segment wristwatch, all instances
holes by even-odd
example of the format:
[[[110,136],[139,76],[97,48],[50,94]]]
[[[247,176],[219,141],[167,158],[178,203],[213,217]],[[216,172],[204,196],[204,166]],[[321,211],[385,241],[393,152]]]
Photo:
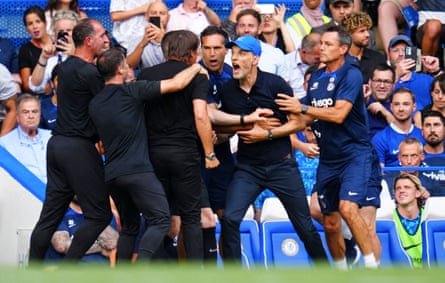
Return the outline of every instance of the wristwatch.
[[[303,104],[301,109],[301,113],[304,114],[306,114],[308,109],[308,105]]]
[[[206,156],[205,158],[208,160],[212,161],[216,159],[216,154],[213,152],[207,155]]]

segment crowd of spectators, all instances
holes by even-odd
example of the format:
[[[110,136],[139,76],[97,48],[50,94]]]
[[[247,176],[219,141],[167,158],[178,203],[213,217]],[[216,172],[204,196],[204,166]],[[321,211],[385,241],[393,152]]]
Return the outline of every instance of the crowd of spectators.
[[[285,19],[286,4],[275,5],[273,11],[263,9],[253,0],[233,0],[229,17],[222,20],[206,1],[185,0],[171,11],[161,0],[134,1],[112,0],[109,11],[114,30],[109,31],[81,10],[77,0],[48,0],[46,7],[32,6],[23,13],[23,23],[31,39],[16,50],[7,38],[0,38],[0,144],[49,186],[53,201],[64,200],[57,208],[57,216],[47,228],[45,221],[54,211],[48,199],[31,243],[31,259],[43,259],[48,246],[56,240],[51,238],[71,201],[77,198],[87,221],[72,249],[62,251],[70,260],[79,259],[90,248],[110,221],[109,212],[91,213],[97,207],[88,200],[88,188],[76,189],[82,185],[70,178],[80,178],[81,155],[96,159],[96,150],[104,158],[106,171],[114,159],[113,150],[123,150],[119,146],[129,147],[142,135],[136,135],[119,145],[106,136],[115,123],[111,122],[115,115],[109,115],[105,130],[100,128],[102,101],[88,111],[89,101],[118,76],[120,84],[131,84],[136,80],[161,80],[160,93],[175,92],[156,99],[140,98],[134,89],[125,92],[142,99],[141,118],[120,126],[123,130],[138,122],[138,130],[147,128],[148,148],[139,155],[133,150],[134,157],[149,156],[153,165],[147,163],[157,183],[164,188],[172,217],[170,232],[166,227],[170,220],[163,219],[163,228],[158,232],[170,240],[180,235],[179,254],[192,261],[206,258],[206,250],[214,250],[217,243],[203,231],[214,233],[214,212],[223,224],[223,246],[227,260],[239,258],[239,238],[233,235],[247,206],[252,203],[260,212],[265,194],[255,201],[255,197],[269,187],[289,205],[295,196],[261,174],[257,164],[283,147],[285,139],[294,161],[298,161],[304,185],[294,184],[308,196],[312,195],[310,206],[299,219],[296,211],[288,210],[297,230],[308,242],[313,228],[310,224],[296,224],[310,212],[314,218],[321,219],[315,184],[320,148],[320,132],[308,125],[283,138],[272,135],[272,129],[287,127],[287,119],[271,98],[278,92],[291,94],[307,104],[298,114],[306,114],[307,107],[326,108],[334,104],[320,105],[321,101],[308,101],[307,92],[316,91],[323,76],[311,78],[312,73],[330,64],[331,47],[322,35],[338,28],[349,35],[344,61],[362,75],[356,82],[362,105],[353,106],[366,109],[367,141],[375,150],[391,196],[399,204],[393,215],[399,229],[409,223],[417,225],[422,221],[422,205],[417,199],[445,196],[445,170],[398,171],[384,172],[387,167],[445,166],[445,76],[443,72],[443,47],[445,43],[445,7],[442,1],[380,0],[377,28],[358,0],[319,0],[303,0],[301,11]],[[96,253],[107,256],[117,246],[119,258],[131,259],[140,222],[139,213],[153,214],[140,200],[127,200],[117,202],[117,210],[122,214],[123,226],[115,227],[126,242],[121,242],[122,253],[119,257],[119,244],[98,247]],[[80,145],[84,139],[96,145],[77,157],[71,168],[61,168],[55,151],[57,137],[76,141]],[[192,84],[170,90],[162,89],[162,82],[198,62],[205,68],[209,84],[202,74],[186,80]],[[250,129],[264,128],[271,147],[247,145],[255,142],[242,134],[237,147],[231,149],[229,140],[237,139],[236,131]],[[97,72],[96,57],[109,48],[119,50],[126,62],[103,62]],[[126,185],[104,177],[103,172],[94,176],[94,181],[106,192],[113,186],[115,199],[124,198],[115,190]],[[146,244],[148,236],[141,239],[141,259],[151,258],[162,239]],[[330,80],[324,86],[329,93],[342,78],[325,71]],[[308,249],[316,260],[326,257],[318,249],[320,242],[312,242]],[[233,104],[235,89],[241,94],[261,94]],[[159,225],[158,220],[145,215],[145,226]],[[407,231],[402,241],[408,243],[411,235],[418,241],[418,234]],[[59,170],[77,171],[63,181]],[[265,81],[256,83],[249,78],[273,81],[273,86],[264,87]],[[226,191],[229,187],[229,205],[225,215]],[[95,223],[101,223],[93,232],[84,230]],[[247,184],[252,185],[250,193],[240,194]],[[406,207],[416,207],[416,214],[406,213]],[[95,163],[93,172],[103,170],[101,163]],[[128,215],[128,204],[139,207]],[[401,200],[404,191],[409,191],[409,200]],[[99,210],[109,210],[109,204],[102,203]],[[420,267],[417,252],[410,254]],[[96,196],[103,202],[109,197],[105,194]],[[107,138],[105,149],[99,139]],[[79,95],[80,102],[75,101],[73,94]],[[114,107],[127,108],[123,102]],[[335,122],[344,128],[348,126],[342,122]],[[246,52],[254,56],[246,60]],[[112,61],[111,55],[101,59]],[[66,194],[62,199],[55,194]],[[86,238],[87,243],[77,243]]]

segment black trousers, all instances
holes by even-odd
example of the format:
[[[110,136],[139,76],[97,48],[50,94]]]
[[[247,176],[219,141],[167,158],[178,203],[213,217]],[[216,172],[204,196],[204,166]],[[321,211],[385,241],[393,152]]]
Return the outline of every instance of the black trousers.
[[[52,136],[48,143],[47,154],[47,172],[48,180],[45,199],[39,219],[31,235],[30,248],[30,261],[43,260],[50,243],[52,236],[62,219],[72,198],[76,195],[85,216],[84,221],[75,234],[71,245],[64,259],[74,261],[79,261],[97,238],[110,222],[112,218],[109,199],[109,193],[105,184],[103,166],[101,158],[92,142],[83,138],[59,136]]]
[[[201,261],[203,256],[203,243],[200,219],[201,179],[201,161],[199,152],[189,149],[170,146],[152,146],[150,149],[150,157],[157,176],[161,182],[165,190],[170,206],[173,215],[177,215],[181,217],[181,228],[186,256],[187,259]]]
[[[145,231],[142,236],[139,244],[138,255],[138,260],[147,260],[151,259],[153,254],[159,247],[170,227],[170,215],[169,206],[162,186],[154,172],[141,173],[122,176],[107,182],[112,196],[120,215],[122,227],[119,237],[117,249],[118,251],[118,261],[125,261],[129,262],[133,253],[136,240],[139,230],[141,212],[145,222]]]

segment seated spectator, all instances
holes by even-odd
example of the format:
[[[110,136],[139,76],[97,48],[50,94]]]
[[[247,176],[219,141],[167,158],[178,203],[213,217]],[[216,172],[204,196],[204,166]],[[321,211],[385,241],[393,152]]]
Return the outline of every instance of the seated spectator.
[[[84,215],[76,197],[78,196],[74,196],[64,217],[59,226],[58,226],[51,239],[51,244],[45,256],[45,261],[52,262],[63,259],[68,250],[71,245],[72,239],[75,233],[78,229],[80,225],[84,220]],[[112,221],[98,237],[91,247],[87,251],[85,255],[81,260],[81,262],[100,262],[109,263],[110,261],[109,257],[117,246],[118,234],[118,227],[115,216]]]
[[[17,121],[18,127],[6,135],[0,138],[0,145],[2,146],[27,168],[39,178],[42,182],[46,183],[47,179],[46,162],[46,150],[48,141],[51,136],[51,132],[48,130],[38,128],[40,121],[40,103],[37,97],[27,94],[23,94],[17,98]]]
[[[156,1],[148,5],[145,15],[145,33],[140,36],[141,40],[135,47],[134,51],[130,52],[127,58],[128,64],[133,68],[140,67],[140,69],[150,67],[156,65],[165,61],[161,46],[161,41],[164,36],[169,18],[168,8],[164,2],[160,1]],[[152,17],[159,17],[159,27],[152,23],[151,22]]]
[[[409,137],[404,139],[400,142],[398,150],[399,150],[397,157],[399,162],[399,165],[403,167],[428,167],[424,162],[424,158],[423,145],[417,138]],[[441,185],[437,181],[433,180],[424,174],[423,175],[423,171],[410,169],[411,170],[391,171],[387,171],[383,176],[384,181],[387,183],[388,188],[394,188],[393,187],[395,178],[399,175],[403,173],[410,174],[415,176],[419,178],[422,183],[422,198],[425,199],[431,196],[431,192],[437,190],[436,187]],[[394,192],[390,189],[389,189],[390,193],[392,199],[394,199]]]
[[[224,31],[228,34],[229,38],[229,40],[234,40],[237,38],[236,29],[236,25],[238,13],[243,10],[255,8],[256,0],[232,0],[232,9],[228,18],[222,21],[221,27],[222,27]]]
[[[29,79],[29,88],[36,93],[45,93],[50,94],[50,89],[48,89],[48,83],[51,77],[54,67],[58,64],[66,60],[66,58],[74,53],[74,44],[72,38],[72,32],[78,21],[78,15],[72,11],[57,11],[53,18],[55,34],[59,35],[63,35],[63,38],[57,38],[55,45],[50,45],[43,47],[38,62],[42,63],[35,66]]]
[[[36,65],[45,66],[47,65],[38,61],[43,48],[53,46],[53,40],[48,34],[46,28],[46,21],[44,12],[39,6],[32,6],[25,10],[23,20],[25,26],[28,33],[31,35],[32,39],[28,42],[22,45],[19,50],[19,60],[20,74],[23,85],[23,91],[29,93],[33,93],[29,86],[29,78],[33,70]]]
[[[285,60],[284,54],[281,50],[261,41],[259,41],[261,45],[261,54],[258,67],[263,71],[275,74],[281,76],[285,81],[289,81],[289,74]],[[254,9],[245,9],[238,13],[237,18],[236,34],[239,36],[249,35],[258,38],[261,33],[261,24],[262,20],[259,12]],[[230,49],[226,58],[225,62],[231,65],[231,51]]]
[[[445,43],[445,1],[431,1],[421,0],[416,3],[419,8],[418,15],[419,13],[419,19],[418,28],[416,34],[416,38],[417,42],[421,47],[422,55],[438,56],[438,55],[443,53],[438,51],[442,49],[441,45]]]
[[[16,124],[16,105],[17,93],[20,93],[20,88],[15,82],[11,74],[8,70],[4,65],[0,64],[0,137],[4,135],[13,130]]]
[[[414,0],[381,0],[378,9],[378,27],[380,36],[382,41],[382,45],[384,50],[389,57],[389,53],[390,43],[391,39],[398,35],[399,31],[398,27],[398,23],[401,22],[407,23],[406,20],[410,21],[410,27],[417,25],[417,21],[413,19],[416,17],[417,12],[414,10],[418,9]]]
[[[41,97],[41,117],[40,128],[46,129],[53,130],[55,126],[57,118],[57,96],[58,74],[58,70],[59,68],[57,64],[53,69],[51,78],[49,82],[50,90],[50,95]]]
[[[386,63],[385,57],[379,52],[367,47],[370,40],[370,30],[373,24],[370,16],[363,12],[353,12],[345,17],[342,24],[351,36],[352,42],[351,46],[349,50],[349,55],[356,57],[359,61],[359,65],[363,78],[363,84],[367,84],[372,75],[372,73],[376,66]]]
[[[420,268],[423,266],[422,259],[422,253],[424,246],[422,242],[422,234],[423,210],[424,202],[421,196],[422,184],[416,176],[409,174],[403,173],[397,177],[396,177],[393,188],[395,197],[396,207],[394,210],[394,219],[400,240],[403,247],[406,252],[411,258],[413,267]]]
[[[83,19],[88,17],[86,13],[80,9],[79,5],[78,0],[48,0],[47,4],[44,10],[45,12],[46,23],[47,33],[55,39],[56,39],[58,33],[54,33],[55,29],[55,21],[56,13],[58,12],[63,14],[63,12],[67,12],[70,14],[75,13],[78,19]]]
[[[416,106],[414,93],[406,88],[400,88],[393,93],[391,97],[391,111],[394,117],[394,121],[379,132],[376,133],[372,140],[372,142],[378,154],[380,164],[382,167],[389,166],[398,166],[397,154],[400,142],[405,138],[410,137],[414,137],[423,142],[423,138],[420,129],[414,126],[413,121],[412,123],[413,112]]]
[[[306,95],[307,82],[305,79],[307,70],[312,66],[320,64],[320,34],[316,33],[311,33],[303,38],[301,47],[294,51],[285,55],[285,59],[289,73],[289,83],[293,90],[295,96],[301,99]]]
[[[295,47],[301,46],[301,42],[304,36],[310,33],[312,28],[320,26],[328,23],[332,20],[323,14],[321,7],[323,2],[320,0],[303,0],[303,4],[299,12],[296,13],[290,17],[286,21],[286,25],[290,35],[294,43]],[[335,0],[332,1],[335,2]]]
[[[445,74],[438,75],[440,76],[435,77],[430,87],[430,92],[432,103],[423,108],[422,110],[415,113],[414,117],[414,121],[417,127],[421,128],[422,121],[422,117],[425,112],[431,111],[436,111],[441,113],[445,118]]]
[[[134,0],[130,1],[118,0],[111,0],[110,5],[110,16],[113,23],[112,34],[113,36],[119,44],[126,48],[129,53],[133,52],[137,45],[139,40],[144,34],[144,28],[147,24],[144,16],[150,3],[155,2],[154,0]]]
[[[369,136],[371,141],[375,134],[383,129],[394,121],[394,117],[391,111],[391,103],[390,103],[393,85],[394,85],[395,74],[393,69],[384,63],[383,65],[376,66],[369,81],[367,88],[366,86],[365,98],[367,109],[369,129]]]
[[[185,29],[194,32],[198,36],[209,25],[221,26],[221,22],[218,15],[202,0],[197,1],[195,0],[183,0],[183,2],[169,12],[170,17],[167,26],[167,31],[178,30]]]
[[[289,53],[295,50],[295,45],[290,36],[284,21],[284,18],[286,10],[286,6],[283,4],[276,6],[273,14],[263,13],[265,12],[261,11],[260,12],[262,19],[261,29],[262,31],[260,35],[259,34],[259,39],[275,47],[280,49],[284,54]]]
[[[422,109],[427,105],[431,103],[431,98],[428,90],[433,80],[433,77],[427,74],[419,73],[415,72],[416,61],[410,58],[405,58],[405,51],[406,47],[413,47],[412,41],[406,35],[397,35],[389,41],[388,54],[388,59],[391,65],[395,69],[396,77],[394,90],[403,87],[410,89],[416,95],[416,108],[414,112]],[[436,72],[439,68],[438,59],[430,56],[427,56],[430,58],[422,58],[422,62],[425,68],[431,70],[431,64],[435,64]]]
[[[22,81],[21,83],[21,78],[19,73],[19,69],[18,56],[16,49],[12,42],[9,39],[0,37],[0,64],[4,65],[12,75],[14,79],[15,82],[21,87]]]

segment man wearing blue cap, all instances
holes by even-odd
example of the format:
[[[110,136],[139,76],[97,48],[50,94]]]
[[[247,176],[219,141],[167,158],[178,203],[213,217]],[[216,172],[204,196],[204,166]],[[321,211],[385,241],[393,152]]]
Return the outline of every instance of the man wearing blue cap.
[[[393,68],[395,69],[396,77],[394,90],[403,87],[410,89],[415,95],[416,108],[414,112],[421,110],[427,105],[431,104],[431,97],[428,91],[433,80],[432,76],[428,74],[415,73],[416,61],[408,56],[407,52],[408,52],[407,48],[411,48],[414,57],[416,51],[410,38],[405,35],[397,35],[390,40],[388,47],[388,60]],[[440,71],[438,60],[438,58],[430,56],[422,56],[421,60],[425,71],[433,74]]]
[[[323,248],[320,237],[313,224],[310,215],[303,183],[295,160],[293,156],[289,136],[275,137],[268,125],[260,125],[268,130],[268,140],[256,143],[251,143],[241,138],[238,145],[238,163],[232,180],[227,191],[226,205],[222,221],[222,247],[225,260],[239,261],[241,257],[241,250],[239,228],[243,217],[249,206],[264,189],[269,188],[281,200],[298,235],[303,242],[308,253],[315,262],[327,260],[326,254]],[[258,40],[251,36],[243,36],[225,45],[232,50],[233,80],[228,81],[221,89],[222,110],[228,113],[241,115],[253,112],[257,108],[269,108],[274,112],[273,117],[278,118],[285,128],[300,121],[295,119],[288,120],[286,112],[280,110],[274,101],[279,93],[286,94],[292,96],[293,92],[289,85],[279,76],[259,70],[258,63],[261,52],[261,46]]]

